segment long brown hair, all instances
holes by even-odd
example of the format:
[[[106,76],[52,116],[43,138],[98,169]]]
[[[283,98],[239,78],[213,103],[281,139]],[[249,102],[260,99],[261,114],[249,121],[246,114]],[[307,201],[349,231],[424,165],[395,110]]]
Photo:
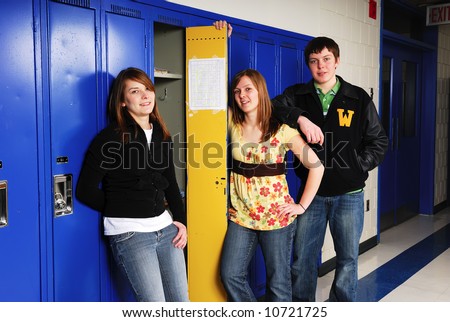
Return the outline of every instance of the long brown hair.
[[[123,134],[128,133],[127,121],[126,123],[125,114],[127,114],[129,118],[132,118],[127,109],[122,107],[122,102],[124,102],[125,80],[132,80],[142,84],[151,91],[155,92],[155,87],[153,83],[146,73],[142,70],[134,67],[130,67],[123,70],[118,74],[113,83],[109,96],[108,109],[111,119],[117,121],[118,125],[118,131],[126,142],[130,136]],[[153,111],[149,116],[149,122],[156,122],[162,127],[164,141],[171,136],[162,117],[159,112],[156,100],[155,98]],[[138,131],[138,125],[135,123],[134,136],[136,138]]]
[[[245,114],[239,107],[234,96],[234,91],[242,77],[247,76],[253,84],[258,92],[259,103],[257,121],[262,133],[261,142],[267,141],[269,138],[277,132],[281,125],[272,115],[273,106],[269,96],[265,79],[260,72],[254,69],[246,69],[237,73],[232,80],[231,87],[233,99],[231,104],[232,114],[232,121],[236,124],[242,125],[245,119]]]

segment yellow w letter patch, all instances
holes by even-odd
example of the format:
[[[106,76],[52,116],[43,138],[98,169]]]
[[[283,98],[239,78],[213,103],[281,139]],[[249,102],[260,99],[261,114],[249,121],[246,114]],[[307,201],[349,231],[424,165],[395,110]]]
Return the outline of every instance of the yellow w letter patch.
[[[350,110],[345,114],[344,113],[344,109],[337,109],[338,114],[339,118],[339,125],[342,127],[350,127],[353,114],[354,114],[354,111]]]

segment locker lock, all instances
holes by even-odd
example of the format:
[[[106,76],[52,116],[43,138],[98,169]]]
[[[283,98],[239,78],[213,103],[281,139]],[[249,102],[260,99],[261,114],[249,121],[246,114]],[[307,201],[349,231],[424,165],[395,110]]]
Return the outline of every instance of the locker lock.
[[[72,184],[72,174],[65,174],[63,175],[55,175],[54,178],[54,215],[57,217],[65,215],[73,214],[73,207]]]
[[[55,210],[58,211],[62,211],[66,209],[67,209],[67,205],[61,193],[55,193]]]

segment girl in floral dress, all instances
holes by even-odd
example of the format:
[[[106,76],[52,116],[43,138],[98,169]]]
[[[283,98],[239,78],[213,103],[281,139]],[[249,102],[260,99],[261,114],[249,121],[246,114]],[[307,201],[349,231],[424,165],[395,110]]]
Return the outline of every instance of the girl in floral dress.
[[[221,277],[229,301],[257,301],[250,287],[247,278],[248,267],[259,243],[264,257],[266,272],[266,301],[292,301],[290,264],[293,238],[296,224],[296,217],[304,213],[313,199],[321,181],[324,168],[314,152],[301,137],[296,130],[278,122],[272,114],[272,106],[264,77],[257,70],[247,69],[236,74],[232,82],[232,88],[234,99],[230,109],[229,128],[233,159],[230,177],[230,197],[231,205],[228,216],[228,226],[221,259]],[[289,193],[285,172],[285,154],[290,149],[310,172],[300,202],[296,204]]]

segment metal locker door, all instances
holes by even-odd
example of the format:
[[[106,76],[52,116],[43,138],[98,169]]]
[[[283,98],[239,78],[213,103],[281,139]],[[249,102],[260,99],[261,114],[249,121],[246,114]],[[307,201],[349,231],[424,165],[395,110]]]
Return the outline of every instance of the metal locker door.
[[[105,44],[103,56],[106,62],[105,68],[107,77],[106,82],[106,92],[108,91],[113,80],[121,70],[130,67],[140,68],[148,73],[148,58],[146,41],[147,37],[147,17],[142,7],[127,2],[125,7],[124,5],[119,6],[115,4],[106,5],[105,22]],[[133,301],[135,300],[127,281],[123,277],[110,257],[110,261],[111,301]]]
[[[276,49],[275,40],[263,33],[258,32],[258,36],[254,42],[255,50],[255,68],[265,77],[270,97],[274,97],[276,93],[277,83],[277,70],[279,58],[276,54]],[[264,258],[259,244],[255,255],[251,262],[249,270],[249,281],[256,297],[260,297],[265,294],[266,286],[266,274]]]
[[[301,77],[302,73],[301,74],[303,64],[302,49],[300,48],[300,44],[289,41],[284,42],[284,40],[280,46],[280,59],[279,80],[278,84],[280,87],[278,91],[275,95],[282,93],[287,87],[293,85],[302,81]],[[300,186],[300,180],[295,174],[293,161],[295,157],[291,151],[289,151],[287,157],[287,181],[291,195],[295,200]]]
[[[259,34],[255,42],[255,68],[265,77],[270,98],[276,96],[277,84],[277,69],[279,66],[279,57],[277,54],[277,47],[275,44],[275,40],[270,38],[264,34]]]
[[[19,1],[9,0],[0,2],[0,42],[3,48],[0,52],[1,70],[0,86],[1,90],[0,101],[0,241],[1,248],[0,280],[0,301],[40,301],[41,297],[40,274],[39,218],[38,185],[38,164],[36,94],[33,29],[33,1]]]
[[[107,10],[105,17],[105,32],[106,44],[105,48],[106,62],[105,69],[108,75],[107,86],[109,90],[111,81],[116,77],[121,70],[130,67],[136,67],[148,72],[147,67],[148,67],[146,45],[146,23],[142,10],[131,7],[112,5]]]
[[[302,81],[301,74],[302,76],[303,57],[301,48],[299,48],[300,45],[294,42],[288,42],[286,41],[281,44],[279,48],[280,52],[279,85],[279,89],[275,95],[280,94],[287,87],[293,85]]]
[[[229,80],[231,80],[234,75],[240,71],[245,69],[254,67],[252,64],[254,63],[254,59],[252,59],[253,51],[251,36],[251,30],[246,29],[242,27],[238,27],[236,31],[233,31],[232,37],[230,39],[230,49],[229,60],[230,71]]]
[[[97,73],[98,60],[97,55],[96,31],[98,16],[98,9],[72,5],[66,5],[67,1],[56,2],[48,2],[49,109],[50,145],[51,178],[45,178],[51,180],[53,207],[46,216],[52,221],[52,234],[48,252],[53,251],[53,264],[49,271],[49,283],[53,282],[53,301],[99,301],[101,297],[100,281],[101,273],[101,216],[96,212],[80,204],[72,197],[86,149],[98,130],[100,122],[98,118],[100,112]],[[73,1],[75,5],[81,2]],[[91,0],[90,5],[95,5]]]
[[[225,29],[219,31],[211,26],[206,27],[191,27],[186,29],[186,135],[189,139],[188,143],[187,174],[188,178],[187,191],[187,226],[189,238],[188,249],[188,277],[190,300],[195,301],[223,301],[226,297],[219,276],[220,255],[227,225],[227,166],[226,162],[227,130],[227,83],[227,41]]]

